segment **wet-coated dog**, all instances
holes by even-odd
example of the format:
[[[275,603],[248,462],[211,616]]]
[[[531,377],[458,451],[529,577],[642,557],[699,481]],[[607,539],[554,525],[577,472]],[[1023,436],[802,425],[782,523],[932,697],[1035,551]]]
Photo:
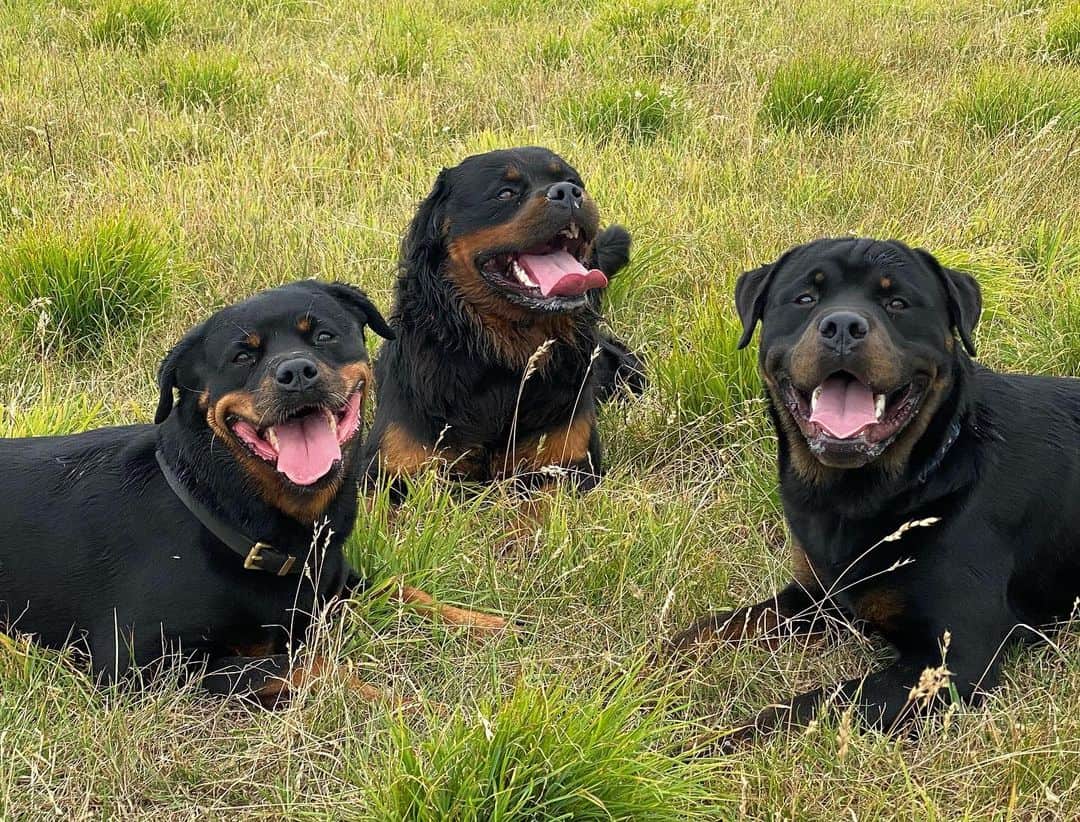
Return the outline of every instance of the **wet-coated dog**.
[[[598,403],[614,393],[619,382],[638,392],[644,387],[640,361],[625,346],[599,331],[598,298],[610,277],[627,263],[631,237],[619,226],[599,229],[599,211],[577,171],[550,150],[532,147],[490,152],[472,157],[440,173],[432,191],[419,208],[404,239],[391,322],[398,336],[380,349],[375,366],[379,389],[375,420],[364,454],[373,478],[381,471],[392,477],[412,476],[437,458],[459,477],[482,482],[513,476],[534,487],[566,473],[583,489],[593,486],[601,474],[601,447],[596,428]]]

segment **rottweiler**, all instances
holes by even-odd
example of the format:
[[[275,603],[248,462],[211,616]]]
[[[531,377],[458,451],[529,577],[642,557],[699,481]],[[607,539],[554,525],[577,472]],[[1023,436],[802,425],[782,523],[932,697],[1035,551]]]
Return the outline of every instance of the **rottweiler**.
[[[883,637],[897,652],[893,662],[867,676],[796,696],[783,706],[771,708],[723,741],[726,745],[789,723],[804,724],[836,696],[871,728],[913,731],[920,725],[912,720],[955,697],[974,704],[999,681],[1003,650],[1036,641],[1075,613],[1080,592],[1080,379],[998,373],[975,363],[972,336],[981,311],[981,288],[970,274],[944,267],[929,253],[894,240],[822,239],[789,250],[775,262],[742,274],[736,285],[736,305],[744,330],[738,346],[745,347],[761,321],[759,364],[777,437],[780,493],[794,548],[794,581],[763,603],[706,616],[673,641],[675,651],[687,652],[700,643],[775,639],[779,632],[814,634],[834,619],[851,620]]]
[[[600,331],[598,310],[601,291],[629,258],[630,234],[618,225],[599,231],[599,211],[577,171],[555,153],[537,146],[477,154],[440,173],[403,239],[391,321],[397,336],[381,348],[374,367],[380,390],[373,426],[363,454],[371,479],[410,477],[437,458],[457,477],[480,482],[515,476],[530,487],[546,484],[554,475],[569,475],[579,488],[593,487],[601,473],[601,446],[596,426],[598,403],[618,393],[639,393],[645,387],[641,360],[623,344]]]
[[[364,586],[342,553],[357,517],[362,410],[372,379],[364,337],[366,326],[387,339],[394,334],[365,293],[346,284],[305,281],[270,290],[225,308],[191,330],[166,356],[159,370],[160,397],[154,423],[97,429],[76,435],[0,440],[0,621],[53,648],[73,643],[87,652],[97,680],[112,681],[168,658],[181,658],[202,673],[208,691],[248,693],[272,702],[312,671],[326,676],[332,671],[325,659],[294,667],[290,650],[301,644],[314,612]]]

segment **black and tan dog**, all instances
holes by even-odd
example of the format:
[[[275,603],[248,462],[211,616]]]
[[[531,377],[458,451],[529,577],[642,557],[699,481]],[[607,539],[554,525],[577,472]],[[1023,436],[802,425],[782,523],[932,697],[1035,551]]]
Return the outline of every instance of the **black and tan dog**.
[[[302,642],[313,612],[361,585],[341,552],[357,516],[358,453],[363,402],[372,381],[362,329],[394,336],[366,295],[350,286],[307,281],[271,290],[224,309],[188,333],[162,363],[156,424],[106,428],[69,436],[2,440],[0,451],[0,620],[52,648],[72,641],[88,650],[96,676],[110,680],[175,653],[207,672],[204,684],[212,691],[246,691],[271,700],[312,670],[328,675],[327,663],[311,659],[307,668],[293,669],[288,651]]]
[[[762,325],[759,362],[778,436],[781,498],[795,546],[795,581],[764,603],[707,616],[673,642],[684,651],[699,643],[775,638],[777,631],[816,633],[830,617],[854,618],[889,641],[898,654],[888,667],[841,685],[838,696],[872,726],[889,729],[954,694],[973,701],[999,681],[1002,652],[1012,644],[1037,640],[1042,630],[1071,617],[1080,595],[1080,384],[1079,380],[995,373],[972,362],[972,333],[981,312],[980,289],[972,276],[942,267],[931,254],[890,240],[840,239],[816,241],[790,250],[777,261],[740,277],[735,301],[745,329],[739,346],[746,346],[759,319]],[[789,722],[806,723],[834,691],[819,688],[765,712],[727,742]]]
[[[375,419],[364,457],[373,479],[381,470],[391,477],[412,476],[437,457],[458,477],[484,482],[513,475],[541,485],[562,469],[583,489],[594,485],[601,472],[601,450],[596,428],[598,402],[612,395],[621,381],[639,393],[643,385],[640,362],[624,345],[600,333],[597,312],[600,291],[628,260],[630,236],[618,225],[600,232],[598,209],[577,172],[558,155],[536,146],[471,156],[455,167],[443,170],[414,218],[403,242],[392,319],[397,338],[381,348],[375,366],[379,389]]]

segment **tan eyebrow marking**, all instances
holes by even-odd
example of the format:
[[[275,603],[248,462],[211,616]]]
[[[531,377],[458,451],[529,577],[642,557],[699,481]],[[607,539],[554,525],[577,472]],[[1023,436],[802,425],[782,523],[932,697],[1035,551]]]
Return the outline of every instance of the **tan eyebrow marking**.
[[[509,181],[517,181],[521,179],[522,175],[520,171],[517,167],[510,165],[512,166],[508,166],[504,174],[504,178]]]
[[[261,344],[261,336],[254,332],[247,335],[244,341],[247,345],[254,348],[258,348]]]
[[[814,276],[814,281],[817,285],[824,281],[825,277],[824,273],[819,271]]]
[[[310,331],[312,327],[311,317],[303,316],[296,324],[296,329],[302,333],[306,333]]]
[[[888,277],[882,277],[880,281],[880,285],[882,289],[890,289],[892,285],[892,280]]]

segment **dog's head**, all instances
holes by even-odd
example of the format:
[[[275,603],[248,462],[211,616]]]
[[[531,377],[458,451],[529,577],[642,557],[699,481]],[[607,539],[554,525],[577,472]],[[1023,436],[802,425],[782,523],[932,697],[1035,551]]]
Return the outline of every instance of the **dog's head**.
[[[736,286],[736,304],[744,329],[739,348],[749,343],[758,320],[762,323],[759,366],[791,446],[806,458],[834,468],[857,468],[881,460],[893,469],[902,466],[951,387],[957,360],[966,356],[957,344],[954,333],[968,353],[975,354],[971,336],[981,310],[981,297],[977,282],[967,274],[943,268],[931,254],[896,241],[861,239],[822,239],[791,249],[775,262],[741,275]]]
[[[440,173],[431,192],[420,207],[403,242],[402,256],[405,269],[448,283],[457,299],[464,300],[476,311],[516,319],[533,314],[556,314],[576,311],[588,305],[588,292],[605,287],[608,281],[593,252],[599,224],[598,209],[576,170],[553,152],[536,146],[477,154]]]
[[[164,359],[159,374],[160,397],[155,419],[159,424],[175,413],[185,427],[212,432],[270,503],[292,515],[310,513],[337,490],[358,442],[364,399],[372,378],[362,329],[368,325],[385,339],[394,336],[381,315],[363,292],[346,284],[305,281],[267,291],[221,310],[188,333]],[[179,390],[175,409],[173,389]]]

